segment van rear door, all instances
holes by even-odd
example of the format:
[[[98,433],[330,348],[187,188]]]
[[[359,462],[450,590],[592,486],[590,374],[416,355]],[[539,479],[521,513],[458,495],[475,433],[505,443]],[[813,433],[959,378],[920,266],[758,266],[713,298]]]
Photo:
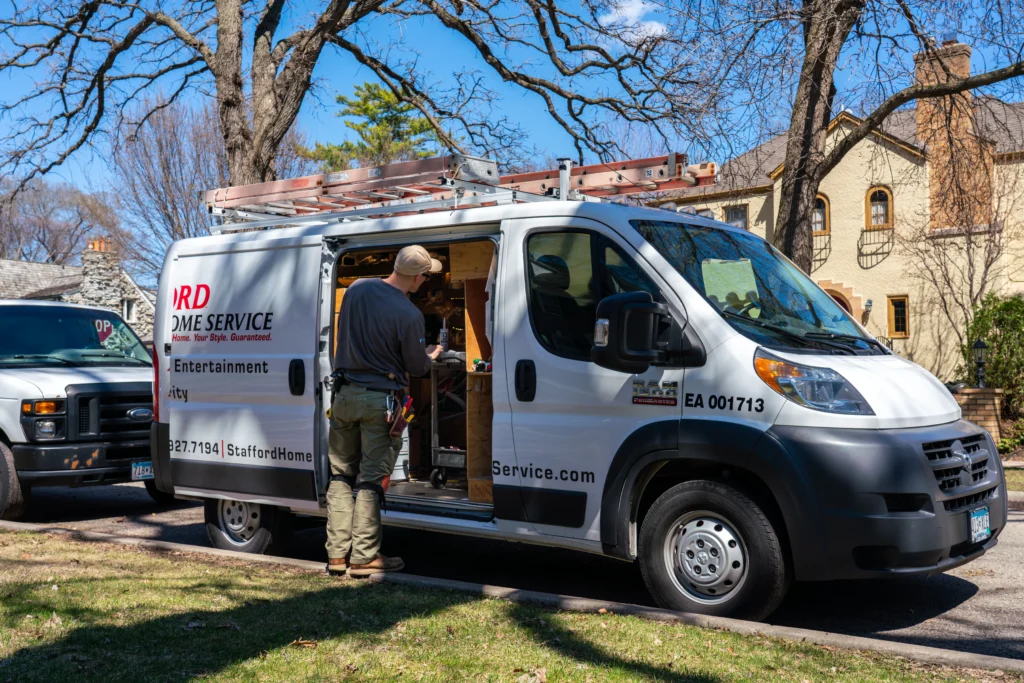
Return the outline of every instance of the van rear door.
[[[269,238],[261,234],[259,240],[231,241],[204,239],[182,243],[169,266],[171,275],[165,285],[174,288],[169,313],[164,316],[162,342],[170,341],[170,351],[160,362],[167,370],[160,383],[161,401],[167,401],[172,480],[176,494],[249,501],[309,510],[318,509],[316,473],[316,413],[318,401],[315,369],[321,237]]]

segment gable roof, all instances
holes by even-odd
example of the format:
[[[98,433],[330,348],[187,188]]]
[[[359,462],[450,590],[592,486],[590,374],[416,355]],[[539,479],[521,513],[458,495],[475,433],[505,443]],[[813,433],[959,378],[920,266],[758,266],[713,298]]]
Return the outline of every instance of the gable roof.
[[[77,287],[81,281],[81,267],[0,259],[0,298],[42,298],[46,296],[54,296]],[[34,297],[30,295],[52,288],[55,284],[61,288],[53,294],[40,294]]]
[[[722,164],[718,184],[684,189],[667,193],[651,202],[655,204],[681,200],[690,202],[742,194],[755,194],[771,190],[773,176],[780,172],[784,161],[787,135],[781,134]],[[996,155],[1006,157],[1024,152],[1024,103],[1009,103],[990,96],[981,96],[974,99],[979,132],[994,143]],[[872,136],[897,145],[914,154],[923,156],[926,150],[917,136],[916,108],[906,108],[892,113],[883,123],[880,130],[872,131]],[[862,120],[846,112],[842,112],[829,123],[830,131],[843,122],[859,124]]]

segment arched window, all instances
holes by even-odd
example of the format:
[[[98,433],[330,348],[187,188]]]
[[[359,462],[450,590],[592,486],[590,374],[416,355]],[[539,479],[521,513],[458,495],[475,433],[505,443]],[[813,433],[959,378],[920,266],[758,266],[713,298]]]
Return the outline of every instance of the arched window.
[[[893,208],[892,193],[885,187],[874,187],[869,189],[866,198],[866,222],[865,229],[870,230],[889,229],[893,227]]]
[[[817,195],[815,202],[814,209],[812,213],[812,231],[814,235],[822,235],[829,234],[830,228],[829,201],[824,195]]]

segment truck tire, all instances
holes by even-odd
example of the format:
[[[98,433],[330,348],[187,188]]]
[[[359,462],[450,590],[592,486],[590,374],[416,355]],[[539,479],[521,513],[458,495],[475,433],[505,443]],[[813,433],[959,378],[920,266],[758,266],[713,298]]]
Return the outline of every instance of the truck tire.
[[[763,620],[779,606],[788,589],[789,574],[778,534],[761,509],[748,497],[732,487],[714,481],[696,480],[676,485],[661,495],[649,510],[642,524],[639,542],[639,560],[644,581],[655,600],[664,608],[702,614],[756,620]]]
[[[154,502],[161,506],[170,505],[174,503],[176,499],[172,493],[167,493],[162,491],[157,488],[154,480],[144,480],[144,485],[147,492]]]
[[[230,500],[206,499],[204,509],[205,525],[210,542],[215,548],[255,554],[280,554],[287,549],[292,529],[292,516],[289,511],[271,506]]]
[[[4,443],[0,442],[0,519],[9,520],[17,520],[22,518],[28,506],[27,489],[23,490],[18,477],[12,452]]]

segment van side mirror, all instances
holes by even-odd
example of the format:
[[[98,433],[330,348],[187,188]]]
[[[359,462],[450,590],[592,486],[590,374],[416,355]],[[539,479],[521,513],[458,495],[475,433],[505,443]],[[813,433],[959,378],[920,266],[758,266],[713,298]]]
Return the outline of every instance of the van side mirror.
[[[689,326],[683,328],[672,317],[666,305],[655,301],[650,293],[639,291],[612,295],[601,300],[597,306],[594,339],[591,355],[592,361],[601,367],[631,374],[642,374],[652,365],[680,367],[697,367],[705,364],[706,354],[702,342]]]

